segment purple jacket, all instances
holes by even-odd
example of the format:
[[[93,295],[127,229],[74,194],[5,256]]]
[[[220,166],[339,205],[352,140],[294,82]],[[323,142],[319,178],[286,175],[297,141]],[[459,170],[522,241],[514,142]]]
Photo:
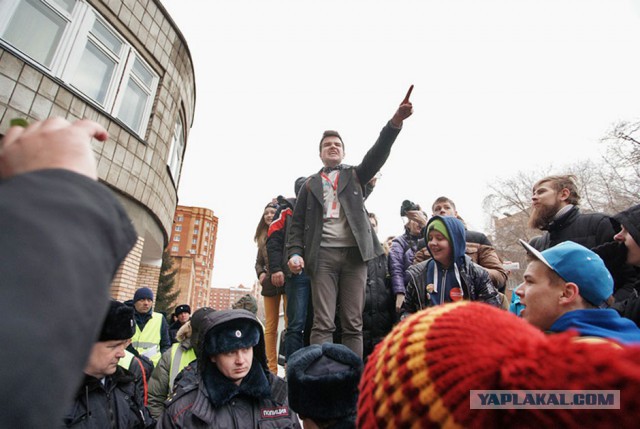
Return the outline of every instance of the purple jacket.
[[[393,240],[389,255],[389,270],[391,278],[391,284],[394,294],[405,294],[405,286],[408,282],[409,278],[406,272],[407,268],[412,264],[417,247],[417,243],[420,238],[419,236],[413,236],[405,231],[405,233],[397,237]]]

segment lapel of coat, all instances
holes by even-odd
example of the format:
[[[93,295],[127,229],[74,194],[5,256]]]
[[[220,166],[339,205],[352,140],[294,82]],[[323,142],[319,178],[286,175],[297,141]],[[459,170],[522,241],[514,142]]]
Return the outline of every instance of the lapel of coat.
[[[324,197],[323,199],[322,179],[319,173],[312,176],[308,183],[310,192],[314,195],[315,198],[319,201],[320,205],[323,205]]]
[[[348,168],[347,168],[340,171],[340,176],[339,176],[337,193],[339,194],[347,187],[348,183],[352,180],[353,170],[354,169]]]

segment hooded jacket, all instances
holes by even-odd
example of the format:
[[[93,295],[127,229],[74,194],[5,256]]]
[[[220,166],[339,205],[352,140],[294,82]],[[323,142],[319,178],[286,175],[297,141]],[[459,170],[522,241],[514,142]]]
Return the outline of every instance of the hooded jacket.
[[[635,205],[613,216],[611,221],[615,230],[619,230],[621,226],[624,226],[636,243],[640,244],[640,205]],[[623,316],[630,319],[640,326],[640,298],[637,291],[640,290],[640,281],[637,281],[632,285],[633,289],[628,298],[617,301],[612,307]],[[621,265],[626,264],[626,246],[622,243],[616,243],[623,252],[616,252],[621,254],[616,259],[620,260]],[[603,257],[601,253],[594,249],[606,262],[608,260]],[[615,272],[610,268],[613,274],[615,280]],[[638,268],[636,267],[636,273]]]
[[[191,322],[189,320],[177,331],[176,338],[180,343],[173,344],[171,348],[164,352],[158,364],[155,368],[149,381],[148,390],[148,408],[152,416],[157,419],[161,416],[164,411],[164,403],[167,399],[172,389],[174,380],[173,379],[172,368],[176,374],[183,368],[175,368],[180,366],[181,358],[176,362],[172,362],[172,358],[183,355],[189,356],[193,356],[191,337]],[[174,347],[176,349],[173,354]]]
[[[453,264],[449,267],[445,267],[439,262],[432,258],[410,267],[407,271],[409,275],[409,281],[401,313],[403,318],[426,307],[459,300],[458,296],[473,301],[482,301],[497,307],[502,307],[502,299],[493,285],[486,270],[478,265],[474,264],[470,257],[465,254],[466,240],[464,226],[461,221],[453,217],[433,216],[425,229],[425,236],[432,222],[439,219],[444,223],[450,238],[449,242],[453,253]]]
[[[253,360],[251,369],[239,386],[219,373],[205,351],[206,341],[199,341],[197,377],[188,378],[193,381],[185,385],[182,380],[172,398],[167,402],[165,413],[156,428],[252,428],[264,427],[275,428],[300,428],[300,424],[294,412],[289,408],[286,382],[269,371],[265,352],[264,333],[260,324],[253,314],[245,310],[236,309],[220,311],[207,314],[201,330],[204,339],[209,331],[231,321],[244,320],[256,325],[259,332],[259,341],[253,348]],[[204,380],[210,377],[211,383]]]
[[[625,228],[636,242],[636,243],[640,244],[640,204],[631,207],[617,214],[612,217],[612,224],[615,230],[619,230],[622,224]]]
[[[471,258],[474,263],[479,265],[488,271],[491,280],[495,288],[499,290],[504,290],[508,277],[508,271],[503,267],[503,263],[492,244],[485,234],[480,232],[465,229],[466,243],[465,253]],[[415,253],[413,264],[418,263],[428,259],[430,255],[425,245],[425,240],[421,239],[418,245],[419,250]]]
[[[640,329],[631,321],[622,317],[615,311],[611,309],[580,309],[567,312],[557,319],[550,328],[550,332],[562,332],[570,330],[577,330],[581,336],[586,336],[606,338],[625,345],[636,345],[640,344]]]

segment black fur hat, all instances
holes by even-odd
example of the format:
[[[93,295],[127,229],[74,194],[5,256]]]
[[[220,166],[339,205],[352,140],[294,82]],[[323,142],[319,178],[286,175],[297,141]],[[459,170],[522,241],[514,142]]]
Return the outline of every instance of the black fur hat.
[[[98,341],[102,342],[105,341],[130,339],[135,334],[134,308],[115,300],[112,299],[108,312],[104,321]]]
[[[191,309],[189,305],[187,304],[181,304],[183,305],[178,305],[175,309],[174,313],[176,316],[182,313],[186,313],[184,312],[191,314]]]
[[[260,331],[257,323],[246,319],[233,319],[229,321],[216,326],[208,331],[205,335],[204,344],[204,349],[206,356],[209,356],[245,348],[253,347],[258,344],[260,337]]]
[[[321,345],[312,345],[298,350],[289,357],[287,364],[287,376],[289,404],[294,411],[304,417],[322,421],[341,419],[355,415],[357,410],[358,386],[362,372],[363,364],[361,358],[345,346],[340,344],[325,343]]]

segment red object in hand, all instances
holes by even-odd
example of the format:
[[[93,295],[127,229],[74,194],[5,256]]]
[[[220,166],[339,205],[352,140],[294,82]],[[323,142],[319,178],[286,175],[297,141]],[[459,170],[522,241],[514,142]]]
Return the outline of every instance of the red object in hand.
[[[401,104],[405,104],[409,103],[409,99],[411,94],[414,87],[414,85],[412,84],[409,89],[404,99]]]

